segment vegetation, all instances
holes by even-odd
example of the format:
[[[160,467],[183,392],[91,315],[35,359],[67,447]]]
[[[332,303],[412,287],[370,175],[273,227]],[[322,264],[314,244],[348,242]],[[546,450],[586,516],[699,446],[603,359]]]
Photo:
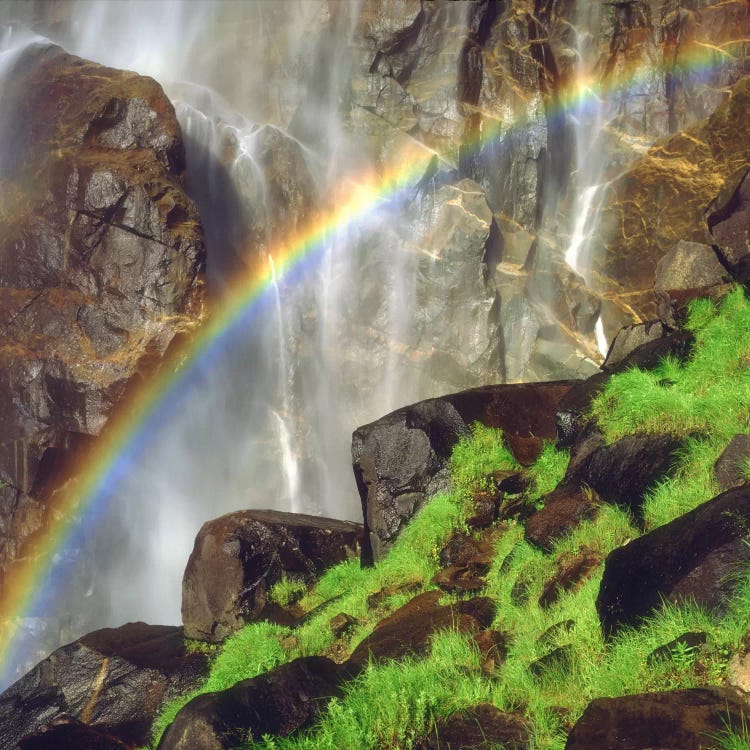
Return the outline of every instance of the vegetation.
[[[625,509],[604,505],[595,519],[584,522],[546,553],[525,542],[522,525],[510,520],[492,528],[495,555],[482,594],[496,601],[494,628],[508,636],[509,650],[503,664],[486,663],[472,640],[452,631],[435,634],[428,656],[368,667],[360,677],[346,685],[344,697],[332,701],[317,727],[291,738],[267,738],[251,747],[285,750],[315,748],[409,748],[441,718],[481,702],[491,702],[502,710],[522,712],[532,728],[534,750],[563,750],[568,729],[594,697],[723,683],[729,659],[750,627],[750,578],[743,574],[725,615],[719,617],[693,605],[665,605],[639,628],[626,629],[610,642],[604,642],[594,605],[602,574],[602,564],[579,586],[564,592],[548,607],[539,606],[540,595],[559,565],[584,551],[602,561],[609,552],[641,533]],[[368,570],[349,560],[328,571],[297,605],[315,614],[296,631],[263,623],[251,624],[228,640],[216,658],[203,690],[219,690],[298,656],[321,653],[342,661],[384,616],[430,586],[441,549],[455,531],[464,531],[472,493],[489,488],[492,472],[520,470],[497,430],[474,424],[471,434],[456,444],[450,463],[454,490],[435,496],[403,531],[387,558]],[[694,355],[684,364],[669,358],[653,371],[630,370],[613,377],[592,406],[592,415],[610,441],[637,431],[689,434],[672,477],[655,486],[644,505],[647,530],[665,523],[718,494],[712,466],[733,435],[750,432],[750,304],[739,289],[718,308],[704,300],[693,303],[687,324],[697,339]],[[538,502],[559,483],[567,468],[568,454],[547,444],[535,465],[523,470],[530,481],[529,499]],[[747,727],[730,727],[712,740],[719,750],[750,750]],[[340,611],[356,617],[357,626],[336,642],[330,630],[329,620]],[[690,631],[705,633],[705,645],[664,647]],[[558,647],[567,655],[544,670],[533,671],[529,666]],[[184,700],[166,706],[153,731],[156,739],[171,719]],[[290,597],[284,588],[273,591],[279,602]],[[367,599],[380,592],[374,605]]]

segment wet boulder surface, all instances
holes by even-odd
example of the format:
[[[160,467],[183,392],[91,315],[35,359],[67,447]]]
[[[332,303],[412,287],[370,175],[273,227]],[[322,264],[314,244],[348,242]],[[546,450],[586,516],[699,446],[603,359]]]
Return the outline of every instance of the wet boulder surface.
[[[260,618],[267,604],[269,590],[283,579],[310,584],[327,568],[359,554],[363,531],[360,524],[300,514],[263,510],[234,512],[205,523],[199,532],[183,576],[182,617],[187,637],[214,642],[220,641],[247,623]]]
[[[78,736],[82,747],[96,747],[97,734],[102,733],[101,748],[144,745],[149,741],[151,725],[163,701],[183,694],[197,687],[206,675],[208,666],[205,654],[186,651],[183,628],[132,623],[121,627],[98,630],[54,652],[0,695],[0,749],[14,749],[23,738],[32,735],[21,747],[64,747]],[[77,720],[71,724],[59,723],[63,718]],[[55,738],[61,745],[48,744]],[[91,731],[86,731],[79,723],[87,725]]]
[[[546,383],[498,385],[472,389],[407,406],[355,431],[352,440],[352,462],[365,518],[365,534],[362,556],[364,562],[382,559],[401,530],[431,495],[447,482],[447,462],[453,447],[461,437],[469,435],[469,426],[475,422],[502,429],[509,449],[522,464],[532,463],[541,450],[543,440],[553,440],[556,436],[555,414],[560,401],[576,381],[555,381]]]
[[[195,206],[183,189],[184,147],[173,107],[158,84],[152,79],[98,65],[68,54],[58,47],[38,44],[25,48],[5,89],[0,131],[3,144],[0,176],[3,204],[0,213],[0,492],[0,572],[21,553],[25,542],[44,524],[48,497],[64,478],[69,458],[103,430],[107,419],[128,392],[156,367],[170,347],[188,334],[202,314],[202,275],[205,259],[202,228]]]
[[[738,583],[738,572],[750,564],[750,549],[746,541],[750,520],[750,487],[741,487],[726,492],[668,523],[614,550],[607,558],[596,604],[604,636],[613,636],[625,625],[635,625],[658,608],[663,601],[674,603],[693,601],[704,608],[720,612],[725,609],[728,598]]]

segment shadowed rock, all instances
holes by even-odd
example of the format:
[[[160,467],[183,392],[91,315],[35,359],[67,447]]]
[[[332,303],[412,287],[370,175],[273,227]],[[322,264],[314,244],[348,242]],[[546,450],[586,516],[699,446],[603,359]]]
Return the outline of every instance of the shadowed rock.
[[[328,699],[341,694],[339,686],[342,676],[341,669],[328,658],[314,656],[297,659],[251,679],[241,681],[225,691],[202,694],[188,702],[177,714],[173,723],[165,730],[157,750],[228,750],[239,746],[249,740],[260,741],[265,734],[285,736],[312,723],[326,708]]]
[[[130,750],[131,746],[124,743],[109,735],[75,720],[65,720],[60,723],[55,723],[41,731],[22,739],[18,745],[18,750]]]
[[[196,688],[207,672],[207,661],[204,654],[186,652],[182,628],[132,623],[119,628],[98,630],[56,651],[4,692],[0,698],[1,749],[11,748],[23,737],[41,729],[57,718],[66,717],[79,720],[129,745],[145,745],[149,740],[151,724],[163,702]],[[52,736],[63,738],[88,735],[76,725],[71,728],[60,727]]]
[[[545,584],[538,603],[541,608],[547,608],[556,602],[562,593],[573,590],[581,586],[592,574],[603,560],[598,553],[583,548],[577,555],[565,557],[558,562],[556,572]]]
[[[702,750],[712,745],[711,737],[726,730],[728,725],[737,728],[744,725],[750,712],[747,706],[732,691],[715,688],[697,688],[691,689],[623,696],[618,698],[600,698],[591,702],[572,730],[565,746],[566,750],[643,750],[647,748],[657,750]]]
[[[268,591],[284,577],[311,584],[322,571],[357,554],[362,537],[362,527],[358,524],[306,515],[273,511],[254,510],[231,513],[204,524],[197,536],[183,579],[182,615],[187,637],[216,642],[220,641],[245,624],[260,617],[266,604]]]
[[[527,460],[530,440],[534,445],[533,452],[539,451],[543,439],[552,440],[556,435],[555,415],[558,403],[574,381],[490,386],[461,392],[407,406],[355,430],[352,440],[353,468],[362,503],[365,526],[362,560],[366,563],[382,558],[407,522],[434,492],[447,485],[447,460],[456,441],[469,434],[469,425],[475,422],[502,429],[509,447],[524,451],[520,458]]]
[[[551,550],[555,541],[567,535],[583,521],[591,519],[596,515],[600,501],[595,492],[591,490],[585,491],[575,484],[565,483],[544,498],[544,507],[532,515],[525,523],[525,540],[547,551]]]
[[[465,711],[460,712],[438,722],[434,729],[426,740],[418,741],[414,746],[416,750],[488,750],[500,746],[508,750],[524,750],[530,746],[530,729],[521,716],[502,711],[490,704],[480,704]]]
[[[613,551],[607,558],[596,605],[603,631],[607,637],[616,634],[624,625],[634,625],[657,609],[663,600],[674,603],[694,601],[700,606],[719,612],[725,608],[728,599],[750,562],[750,548],[746,543],[750,520],[750,487],[742,487],[724,493],[670,522]]]
[[[750,169],[744,166],[728,180],[724,189],[712,206],[708,221],[709,228],[723,261],[732,272],[736,279],[744,283],[750,280],[750,178]]]
[[[729,443],[718,459],[714,467],[714,472],[720,489],[724,491],[746,484],[748,480],[744,468],[750,457],[750,435],[736,435]]]

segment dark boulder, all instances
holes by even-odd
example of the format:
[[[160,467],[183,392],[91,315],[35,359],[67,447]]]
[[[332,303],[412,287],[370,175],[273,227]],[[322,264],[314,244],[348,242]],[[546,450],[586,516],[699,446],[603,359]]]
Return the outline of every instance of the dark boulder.
[[[657,320],[624,326],[619,330],[610,344],[602,369],[606,371],[612,371],[630,354],[636,349],[643,345],[660,339],[669,331],[661,320]]]
[[[656,648],[648,656],[646,661],[649,666],[653,666],[662,660],[673,659],[677,653],[693,653],[707,641],[707,633],[699,631],[684,633],[671,641]]]
[[[298,659],[251,679],[241,681],[225,691],[201,694],[190,701],[177,713],[174,721],[165,731],[158,745],[158,750],[227,750],[243,745],[249,740],[260,741],[265,734],[285,736],[310,724],[324,712],[329,698],[342,695],[339,686],[343,675],[340,667],[325,657],[312,656]]]
[[[654,486],[655,482],[669,473],[675,462],[675,454],[682,444],[681,440],[671,435],[636,434],[627,436],[610,445],[605,444],[602,434],[590,426],[573,448],[565,480],[565,484],[585,485],[595,490],[602,500],[628,508],[637,519],[641,516],[644,497],[647,491]]]
[[[744,283],[750,280],[750,168],[745,166],[732,175],[727,181],[724,189],[711,206],[708,218],[709,229],[723,261],[737,280]]]
[[[17,745],[18,750],[130,750],[131,746],[124,743],[117,739],[83,723],[73,720],[63,720],[54,723],[42,730],[26,737]]]
[[[715,688],[695,688],[691,689],[631,695],[615,698],[599,698],[591,702],[568,736],[565,750],[680,750],[702,750],[715,744],[711,740],[712,736],[722,733],[730,726],[738,728],[746,724],[750,709],[732,691]]]
[[[490,704],[481,704],[439,721],[426,739],[417,742],[414,746],[415,750],[489,750],[499,746],[509,750],[525,750],[530,745],[530,729],[522,717],[516,714],[504,712]]]
[[[422,655],[427,652],[431,636],[439,630],[452,629],[465,633],[476,633],[483,627],[478,619],[471,614],[464,614],[459,608],[438,604],[442,593],[438,591],[430,591],[416,597],[377,624],[374,631],[355,648],[347,664],[350,671],[354,673],[361,671],[371,659],[374,662],[401,658],[411,655]]]
[[[183,190],[184,147],[173,107],[159,85],[151,79],[84,61],[53,46],[31,45],[21,55],[3,90],[3,108],[0,114],[2,210],[0,217],[0,265],[2,272],[0,351],[0,480],[4,484],[0,506],[0,575],[46,521],[48,495],[66,479],[74,455],[102,430],[110,414],[144,375],[156,368],[171,345],[188,336],[202,316],[205,251],[197,208]]]
[[[542,439],[553,440],[556,435],[555,414],[560,400],[575,381],[545,383],[487,386],[428,400],[402,408],[355,430],[352,441],[353,468],[362,503],[365,527],[362,557],[364,563],[381,560],[404,526],[423,505],[428,497],[447,483],[447,462],[453,447],[460,438],[469,434],[469,426],[475,422],[502,429],[509,448],[516,451],[516,457],[524,463],[539,452]]]
[[[545,506],[529,517],[525,525],[525,540],[547,551],[551,550],[555,541],[572,532],[582,521],[592,519],[596,515],[600,501],[595,491],[589,489],[584,490],[580,485],[565,483],[543,498]]]
[[[76,719],[129,745],[148,744],[151,725],[163,701],[176,697],[196,688],[207,672],[207,660],[204,654],[186,652],[182,628],[131,623],[118,628],[94,631],[75,642],[59,649],[6,690],[0,697],[0,748],[11,749],[21,738],[38,731],[61,717]],[[55,736],[75,736],[75,729],[55,729]]]
[[[744,469],[750,458],[750,435],[743,435],[734,436],[718,459],[714,467],[714,473],[720,488],[723,491],[746,484],[748,480]]]
[[[634,625],[657,609],[663,600],[675,603],[694,600],[700,606],[721,612],[738,581],[738,574],[750,561],[750,547],[746,544],[747,532],[750,527],[750,487],[741,487],[724,493],[670,522],[613,551],[607,558],[596,606],[605,636],[612,636],[624,625]]]
[[[245,624],[262,616],[269,590],[284,577],[310,584],[326,569],[358,553],[362,537],[362,525],[307,515],[264,510],[234,512],[208,522],[199,531],[183,577],[182,616],[187,637],[214,642],[220,641]]]

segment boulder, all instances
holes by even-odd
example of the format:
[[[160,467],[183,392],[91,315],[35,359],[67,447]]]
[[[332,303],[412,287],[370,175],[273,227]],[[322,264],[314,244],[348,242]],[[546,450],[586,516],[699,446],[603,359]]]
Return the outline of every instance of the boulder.
[[[750,168],[744,166],[727,181],[724,189],[711,206],[708,222],[711,235],[715,242],[722,260],[731,271],[735,278],[744,283],[750,280],[750,178]]]
[[[370,661],[379,662],[401,658],[412,655],[424,655],[428,650],[430,639],[435,632],[445,629],[454,629],[463,633],[478,633],[482,628],[482,623],[472,614],[466,614],[462,610],[471,611],[471,605],[467,608],[468,602],[463,602],[453,607],[438,604],[443,592],[431,591],[419,595],[377,624],[372,633],[359,643],[352,653],[347,665],[348,669],[354,673],[361,671]]]
[[[199,531],[183,577],[182,615],[186,637],[213,642],[219,642],[247,623],[260,617],[266,605],[269,590],[283,578],[311,583],[326,569],[358,553],[362,538],[362,526],[354,523],[300,514],[266,510],[236,511],[208,522]]]
[[[353,468],[362,503],[365,527],[362,557],[364,563],[382,559],[404,526],[424,504],[427,498],[447,483],[447,462],[453,447],[460,437],[469,435],[469,425],[475,422],[502,429],[509,447],[518,451],[523,459],[529,449],[525,441],[532,440],[540,448],[542,439],[552,440],[556,435],[555,415],[560,401],[574,381],[558,381],[546,383],[486,386],[416,403],[398,410],[356,430],[352,439]]]
[[[54,722],[49,726],[40,731],[23,738],[17,746],[18,750],[130,750],[131,745],[127,745],[119,740],[96,729],[74,720],[63,720],[59,722]]]
[[[738,581],[737,572],[750,561],[750,548],[746,543],[747,530],[750,525],[750,487],[741,487],[724,493],[670,522],[613,551],[607,558],[596,604],[603,631],[607,637],[614,635],[624,626],[637,624],[641,619],[653,613],[663,601],[675,603],[695,600],[697,604],[708,609],[721,612]]]
[[[583,547],[576,555],[566,555],[557,561],[556,570],[552,577],[545,582],[542,593],[539,599],[539,606],[544,609],[549,607],[557,601],[562,593],[577,589],[592,575],[602,561],[602,557],[598,553]]]
[[[631,750],[635,748],[659,750],[704,750],[713,735],[722,733],[730,726],[737,728],[744,726],[750,713],[746,705],[733,691],[717,688],[696,688],[692,689],[630,695],[616,698],[598,698],[590,703],[568,737],[564,750]]]
[[[750,435],[741,434],[733,437],[718,459],[714,467],[714,473],[721,490],[725,491],[747,483],[748,479],[744,470],[745,465],[750,459]]]
[[[95,631],[72,643],[57,650],[9,688],[0,697],[0,747],[11,748],[25,736],[38,732],[55,720],[64,717],[78,720],[92,728],[88,734],[75,723],[69,728],[55,728],[51,737],[94,737],[98,730],[129,746],[142,746],[149,742],[151,725],[162,703],[196,688],[208,672],[206,654],[186,651],[182,628],[131,623],[118,628]],[[51,735],[40,734],[33,742],[46,742]],[[45,747],[45,744],[32,744],[28,747]]]
[[[260,741],[264,735],[286,736],[296,730],[309,725],[325,711],[328,699],[341,695],[340,684],[343,675],[340,667],[325,657],[311,656],[297,659],[251,679],[241,681],[225,691],[201,694],[190,701],[177,713],[174,721],[165,731],[158,745],[158,750],[231,750],[250,740]]]
[[[202,316],[204,249],[202,230],[196,208],[183,189],[184,147],[173,107],[159,85],[151,79],[84,61],[53,46],[36,44],[23,50],[4,86],[0,130],[3,145],[0,172],[3,206],[0,212],[0,266],[2,273],[0,352],[0,480],[4,484],[0,506],[0,574],[46,520],[48,496],[65,478],[74,455],[102,430],[111,413],[132,387],[159,364],[171,345],[190,333]]]
[[[415,750],[488,750],[500,746],[508,750],[524,750],[530,746],[530,728],[520,715],[504,712],[490,704],[480,704],[439,721],[428,737],[414,745]]]
[[[578,485],[565,483],[543,498],[544,507],[537,511],[526,521],[524,533],[527,541],[547,551],[551,550],[555,541],[567,535],[584,520],[592,519],[596,515],[599,504],[599,498],[593,490],[585,490]]]
[[[646,492],[660,479],[668,474],[675,462],[675,454],[682,444],[681,440],[671,435],[636,434],[626,436],[610,445],[605,444],[603,436],[591,426],[571,450],[571,457],[564,483],[569,484],[586,485],[595,491],[603,501],[627,507],[638,519],[642,514],[642,505]]]
[[[624,326],[619,330],[610,344],[602,369],[606,371],[612,371],[633,351],[643,345],[660,339],[669,331],[661,320],[655,320]]]

